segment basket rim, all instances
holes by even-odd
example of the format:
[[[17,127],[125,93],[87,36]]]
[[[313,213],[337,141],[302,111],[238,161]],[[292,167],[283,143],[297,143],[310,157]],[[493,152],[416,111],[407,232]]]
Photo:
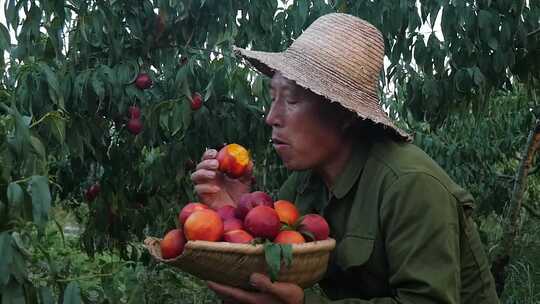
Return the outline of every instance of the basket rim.
[[[153,256],[159,260],[168,262],[180,259],[187,253],[191,251],[212,251],[224,253],[237,253],[247,255],[259,255],[264,253],[264,244],[244,244],[224,242],[194,241],[188,241],[184,248],[184,253],[181,255],[172,259],[162,259],[161,256]],[[329,239],[298,244],[292,244],[293,254],[299,255],[313,253],[313,252],[330,251],[335,248],[336,242],[333,238],[329,238]],[[144,241],[145,246],[151,251],[151,247],[159,246],[160,238],[152,237],[146,237]]]

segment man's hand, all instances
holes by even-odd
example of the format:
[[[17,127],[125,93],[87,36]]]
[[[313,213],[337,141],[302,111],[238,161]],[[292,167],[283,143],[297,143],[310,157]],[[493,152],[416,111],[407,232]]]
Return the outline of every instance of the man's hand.
[[[207,282],[209,288],[216,292],[219,297],[226,303],[259,304],[302,304],[304,300],[304,293],[302,288],[297,285],[290,283],[276,282],[272,283],[268,277],[262,274],[255,273],[250,276],[250,283],[254,288],[258,290],[253,292],[212,282]]]
[[[239,178],[235,179],[230,178],[218,170],[219,164],[216,158],[218,152],[213,149],[209,149],[203,154],[201,162],[197,164],[196,171],[192,173],[191,178],[195,186],[195,190],[201,201],[206,204],[214,208],[217,208],[223,205],[231,205],[235,206],[239,198],[242,194],[250,192],[252,179],[253,163],[250,161],[247,172]]]

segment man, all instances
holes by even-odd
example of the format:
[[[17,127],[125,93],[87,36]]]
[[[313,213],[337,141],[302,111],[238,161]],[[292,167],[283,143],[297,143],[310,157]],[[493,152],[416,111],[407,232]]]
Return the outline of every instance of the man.
[[[333,13],[320,17],[284,53],[266,53],[236,48],[236,52],[261,72],[272,78],[271,85],[272,104],[265,121],[272,127],[273,145],[287,168],[294,172],[281,188],[278,198],[293,201],[302,213],[315,212],[322,214],[328,221],[337,245],[330,259],[328,270],[320,285],[325,293],[325,297],[303,290],[294,284],[279,282],[272,283],[264,274],[253,274],[250,283],[261,292],[251,292],[211,282],[207,285],[227,302],[236,303],[460,303],[499,303],[487,259],[470,214],[473,205],[471,195],[455,184],[431,158],[411,143],[408,134],[393,125],[379,104],[377,94],[378,76],[383,64],[384,44],[380,32],[370,24],[353,16]],[[216,150],[208,150],[191,178],[202,201],[212,204],[212,196],[228,197],[234,205],[234,197],[250,190],[249,175],[237,180],[231,180],[217,172]]]

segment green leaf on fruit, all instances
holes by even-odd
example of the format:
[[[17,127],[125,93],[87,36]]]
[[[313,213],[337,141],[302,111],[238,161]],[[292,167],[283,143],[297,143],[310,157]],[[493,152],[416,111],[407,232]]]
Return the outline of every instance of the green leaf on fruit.
[[[280,245],[281,249],[281,255],[286,267],[289,268],[292,263],[293,256],[292,251],[292,245],[290,244],[282,244]]]
[[[266,242],[264,245],[265,258],[270,278],[273,281],[277,280],[277,277],[280,270],[281,262],[281,249],[279,245],[274,243]]]
[[[305,236],[305,237],[311,241],[315,241],[316,240],[314,235],[311,232],[307,231],[303,230],[305,231],[301,231],[300,233]]]
[[[268,273],[272,281],[276,281],[282,264],[289,268],[292,263],[293,257],[292,244],[278,244],[270,242],[265,242],[264,244],[265,258],[267,266]]]

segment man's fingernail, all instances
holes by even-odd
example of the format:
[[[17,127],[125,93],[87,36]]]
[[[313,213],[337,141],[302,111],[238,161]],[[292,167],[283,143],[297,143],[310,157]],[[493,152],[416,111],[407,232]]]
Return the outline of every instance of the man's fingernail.
[[[210,163],[211,167],[213,168],[217,168],[219,166],[219,162],[216,160],[212,160]]]

